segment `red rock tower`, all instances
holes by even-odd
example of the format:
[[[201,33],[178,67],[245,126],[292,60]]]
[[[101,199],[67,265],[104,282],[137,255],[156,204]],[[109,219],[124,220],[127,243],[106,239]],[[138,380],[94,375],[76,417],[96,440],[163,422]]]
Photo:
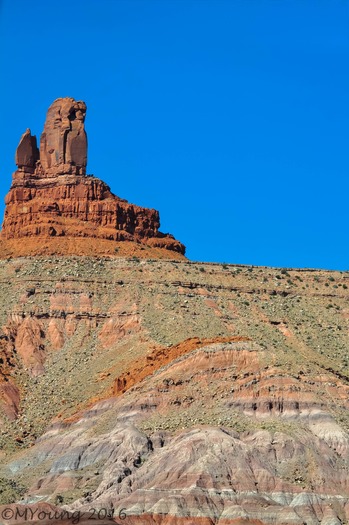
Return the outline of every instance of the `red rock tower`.
[[[86,112],[86,104],[81,101],[76,101],[72,98],[59,98],[49,108],[46,121],[40,142],[40,161],[43,168],[46,172],[51,171],[54,175],[61,171],[65,173],[86,174],[87,156],[87,137],[84,127],[84,123]]]
[[[52,238],[78,239],[98,239],[112,241],[129,241],[184,254],[186,248],[171,235],[159,232],[160,222],[157,210],[144,208],[134,205],[114,195],[103,181],[91,175],[86,175],[87,155],[87,138],[84,126],[86,111],[86,103],[66,97],[57,99],[49,108],[40,143],[40,152],[37,147],[36,137],[32,136],[29,129],[22,136],[16,152],[17,169],[14,173],[11,188],[5,200],[6,205],[5,216],[0,236],[0,240],[8,240],[29,238],[42,239],[45,244]]]

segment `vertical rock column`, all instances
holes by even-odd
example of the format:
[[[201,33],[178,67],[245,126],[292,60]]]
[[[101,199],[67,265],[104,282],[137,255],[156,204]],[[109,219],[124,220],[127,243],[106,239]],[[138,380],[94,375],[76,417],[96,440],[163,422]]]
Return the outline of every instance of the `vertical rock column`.
[[[31,135],[30,129],[27,129],[25,133],[22,136],[16,151],[15,160],[19,170],[26,172],[33,173],[36,165],[36,163],[39,159],[39,151],[37,147],[36,137]]]
[[[87,138],[84,126],[84,122],[87,108],[84,102],[75,100],[67,97],[58,99],[51,105],[48,111],[43,133],[42,132],[40,143],[40,157],[41,165],[44,171],[49,174],[76,174],[85,175],[87,162]]]

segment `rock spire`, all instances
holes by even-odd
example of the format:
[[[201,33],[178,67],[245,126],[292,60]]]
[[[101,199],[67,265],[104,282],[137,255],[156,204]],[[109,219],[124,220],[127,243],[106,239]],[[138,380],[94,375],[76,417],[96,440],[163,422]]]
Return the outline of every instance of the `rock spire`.
[[[86,104],[81,101],[76,101],[72,98],[58,98],[50,107],[48,111],[43,133],[42,132],[40,143],[40,161],[43,168],[46,172],[49,170],[54,173],[67,173],[86,174],[87,156],[87,138],[84,126],[86,111]]]
[[[6,206],[5,215],[0,240],[10,240],[30,238],[51,248],[46,242],[51,238],[83,239],[88,243],[90,239],[105,241],[127,241],[184,254],[186,248],[171,235],[159,232],[160,224],[159,214],[156,210],[141,207],[131,204],[113,194],[108,186],[102,180],[90,175],[86,175],[87,155],[87,138],[84,126],[86,111],[86,103],[66,97],[58,99],[50,106],[40,141],[40,152],[37,146],[36,137],[32,135],[29,129],[22,135],[15,156],[17,169],[14,173],[11,188],[5,200]]]

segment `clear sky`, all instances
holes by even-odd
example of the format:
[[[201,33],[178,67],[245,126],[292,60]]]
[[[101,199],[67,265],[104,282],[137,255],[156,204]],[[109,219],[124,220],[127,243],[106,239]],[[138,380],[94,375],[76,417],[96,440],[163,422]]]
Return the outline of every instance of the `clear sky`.
[[[48,106],[58,97],[71,96],[87,103],[86,129],[89,141],[88,171],[108,183],[114,193],[136,204],[159,209],[162,231],[171,232],[187,246],[187,257],[196,260],[263,265],[349,269],[349,226],[348,221],[349,177],[349,4],[344,0],[0,0],[0,64],[1,78],[0,131],[0,216],[14,169],[14,155],[20,136],[28,126],[39,138]]]

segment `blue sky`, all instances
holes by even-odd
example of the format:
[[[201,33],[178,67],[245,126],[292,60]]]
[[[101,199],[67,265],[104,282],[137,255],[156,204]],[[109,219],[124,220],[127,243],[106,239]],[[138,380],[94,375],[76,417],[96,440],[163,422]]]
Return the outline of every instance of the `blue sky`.
[[[58,97],[71,96],[88,104],[86,127],[89,141],[88,172],[106,181],[114,193],[136,204],[159,209],[162,231],[171,232],[187,246],[187,256],[193,260],[212,261],[261,265],[349,269],[348,216],[349,176],[349,2],[342,0],[117,0],[0,0],[0,65],[2,73],[0,113],[0,172],[1,178],[0,213],[3,217],[3,200],[11,182],[15,150],[21,135],[28,126],[38,137],[42,130],[48,106]]]

